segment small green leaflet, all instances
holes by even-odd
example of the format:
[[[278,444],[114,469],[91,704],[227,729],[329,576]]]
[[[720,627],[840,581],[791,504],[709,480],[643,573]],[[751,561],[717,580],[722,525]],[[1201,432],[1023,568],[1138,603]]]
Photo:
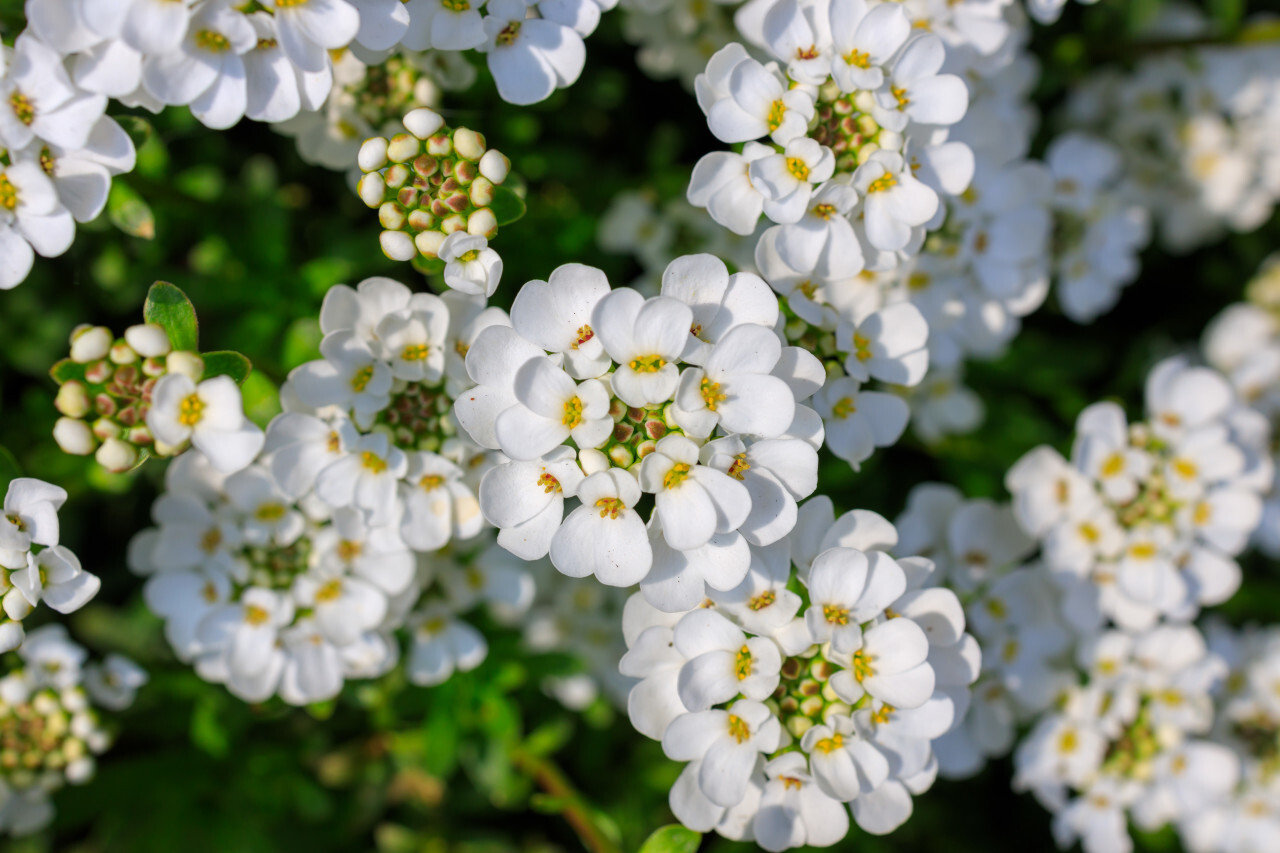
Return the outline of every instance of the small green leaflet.
[[[156,281],[148,293],[144,309],[144,316],[147,322],[159,325],[165,329],[174,350],[198,352],[198,323],[194,307],[183,291],[174,285],[166,282]]]

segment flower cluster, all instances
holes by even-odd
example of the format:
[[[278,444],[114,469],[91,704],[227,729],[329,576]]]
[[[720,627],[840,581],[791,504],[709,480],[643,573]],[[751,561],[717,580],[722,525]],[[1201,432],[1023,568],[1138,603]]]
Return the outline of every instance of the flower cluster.
[[[1153,367],[1146,384],[1147,421],[1128,425],[1123,409],[1112,403],[1093,404],[1079,415],[1070,464],[1048,446],[1035,449],[1014,466],[1006,480],[1018,520],[1026,531],[1040,540],[1042,558],[1062,596],[1064,617],[1081,632],[1090,632],[1107,620],[1127,630],[1145,630],[1161,619],[1182,621],[1194,618],[1202,607],[1224,602],[1239,588],[1241,573],[1233,557],[1242,551],[1261,517],[1261,495],[1271,487],[1272,466],[1264,449],[1269,430],[1253,412],[1239,405],[1227,381],[1218,373],[1173,357]]]
[[[1267,419],[1274,437],[1280,429],[1280,316],[1276,313],[1280,263],[1273,257],[1266,262],[1249,287],[1250,302],[1238,303],[1228,307],[1207,326],[1202,343],[1203,354],[1207,362],[1225,375],[1240,400]],[[1261,521],[1255,530],[1254,541],[1269,557],[1280,557],[1280,491],[1273,485],[1266,495]],[[1272,467],[1277,463],[1275,448],[1271,447]]]
[[[54,427],[54,437],[62,451],[74,455],[94,454],[97,462],[109,471],[123,473],[150,455],[173,456],[193,446],[207,455],[218,469],[230,473],[248,466],[263,445],[263,431],[245,417],[240,389],[228,375],[212,375],[201,356],[192,350],[175,350],[164,326],[150,322],[130,327],[118,340],[107,327],[82,325],[72,332],[69,358],[56,363],[49,373],[60,384],[55,404],[60,416]]]
[[[119,712],[132,704],[136,690],[147,680],[147,674],[129,659],[113,654],[100,663],[86,663],[87,651],[69,639],[61,625],[51,624],[30,633],[17,654],[6,656],[4,674],[0,679],[0,833],[23,836],[41,830],[54,818],[54,808],[49,796],[67,783],[82,784],[90,780],[95,772],[95,756],[109,748],[111,738],[101,719],[100,709]]]
[[[1154,52],[1126,70],[1102,69],[1076,89],[1067,107],[1068,120],[1109,140],[1118,148],[1134,199],[1151,212],[1163,247],[1183,253],[1219,238],[1225,231],[1252,231],[1271,216],[1280,193],[1275,146],[1269,144],[1280,121],[1280,88],[1274,71],[1280,52],[1273,41],[1242,38],[1240,43],[1196,46],[1198,41],[1211,38],[1215,25],[1193,8],[1179,7],[1154,21],[1150,36],[1158,41],[1174,31],[1192,47]]]
[[[36,254],[49,258],[63,254],[74,241],[75,223],[91,221],[104,209],[113,176],[133,169],[136,155],[133,142],[117,122],[105,115],[107,97],[87,91],[71,78],[62,63],[62,55],[28,31],[18,37],[12,48],[0,46],[0,259],[0,290],[11,289],[27,278]],[[34,4],[29,5],[54,13],[55,4]]]
[[[709,598],[685,613],[659,612],[637,595],[627,604],[623,624],[629,648],[619,667],[624,674],[640,679],[629,695],[628,712],[638,731],[661,742],[667,757],[688,763],[671,790],[670,808],[687,827],[756,843],[770,852],[802,846],[828,846],[844,839],[851,817],[863,830],[877,835],[893,831],[912,814],[912,797],[930,788],[938,767],[930,746],[963,712],[980,663],[977,645],[965,631],[963,611],[954,593],[931,585],[932,563],[920,557],[896,561],[883,550],[896,544],[894,527],[874,513],[855,511],[836,519],[825,497],[805,503],[795,534],[754,552],[750,571],[740,584],[726,591],[709,590]]]
[[[359,149],[358,164],[364,173],[356,189],[366,206],[377,209],[383,231],[379,239],[384,253],[393,260],[406,261],[419,257],[445,261],[444,281],[454,289],[487,297],[495,291],[502,271],[501,259],[488,246],[488,240],[497,234],[499,220],[492,208],[498,187],[509,177],[510,161],[496,149],[488,149],[482,134],[464,127],[449,128],[440,115],[424,107],[407,112],[402,122],[407,132],[367,139]]]
[[[639,585],[654,606],[673,611],[688,609],[704,596],[704,586],[729,590],[748,572],[751,546],[766,546],[785,536],[795,524],[796,501],[814,491],[823,426],[804,402],[823,382],[821,363],[800,348],[784,347],[775,331],[778,301],[760,278],[748,273],[729,274],[722,261],[708,254],[681,257],[665,269],[661,295],[647,299],[629,288],[611,289],[602,271],[575,263],[560,267],[545,281],[528,282],[515,297],[509,325],[493,325],[481,331],[467,351],[465,367],[476,386],[458,397],[454,411],[460,425],[479,446],[501,451],[505,458],[482,479],[479,496],[483,515],[499,529],[498,542],[525,560],[549,556],[560,572],[573,576],[594,575],[609,586]]]
[[[33,478],[16,478],[9,483],[4,499],[0,524],[0,593],[3,597],[3,614],[0,618],[0,652],[12,651],[23,645],[24,635],[23,620],[42,602],[59,613],[69,613],[77,610],[95,596],[101,586],[99,578],[83,569],[77,556],[69,549],[59,544],[60,530],[57,512],[67,498],[66,491],[56,486]]]

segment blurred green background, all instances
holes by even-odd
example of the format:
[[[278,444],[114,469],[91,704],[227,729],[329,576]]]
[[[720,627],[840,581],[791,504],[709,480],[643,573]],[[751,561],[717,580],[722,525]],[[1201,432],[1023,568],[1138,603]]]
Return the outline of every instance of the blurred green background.
[[[121,651],[141,662],[153,675],[133,709],[119,715],[119,738],[91,784],[57,794],[58,819],[50,832],[6,845],[10,850],[125,851],[541,851],[582,849],[561,812],[567,803],[587,813],[621,850],[635,850],[652,830],[671,820],[665,796],[679,769],[602,701],[585,714],[570,714],[539,690],[542,676],[574,671],[569,657],[525,654],[515,633],[489,625],[490,657],[479,669],[433,689],[409,688],[394,676],[374,685],[351,684],[332,706],[300,710],[278,704],[249,707],[173,659],[123,560],[130,535],[145,525],[164,470],[155,461],[127,477],[106,475],[93,462],[62,455],[52,440],[54,384],[45,376],[76,324],[88,322],[121,330],[137,321],[148,285],[164,279],[182,286],[198,308],[204,348],[242,350],[257,366],[244,391],[250,415],[264,425],[276,410],[275,390],[291,368],[317,355],[317,313],[327,288],[381,273],[424,289],[422,276],[378,251],[376,215],[359,202],[342,175],[302,163],[291,140],[247,121],[225,133],[208,132],[181,109],[156,117],[135,173],[119,179],[111,210],[153,237],[126,236],[106,216],[82,228],[70,253],[39,262],[24,285],[0,296],[0,444],[14,452],[27,474],[57,483],[72,494],[62,513],[63,539],[104,582],[98,599],[68,620],[73,636],[99,653]],[[1112,397],[1140,416],[1143,375],[1158,358],[1195,346],[1207,320],[1242,295],[1244,285],[1277,242],[1280,221],[1178,259],[1149,250],[1139,280],[1125,292],[1118,308],[1089,327],[1076,326],[1050,305],[1033,315],[1004,358],[968,368],[968,382],[986,402],[987,420],[978,432],[927,449],[909,436],[853,473],[841,462],[825,465],[821,488],[842,509],[865,507],[895,518],[913,484],[933,479],[954,483],[971,496],[1001,496],[1004,471],[1024,452],[1042,442],[1067,450],[1075,414],[1091,401]],[[648,186],[661,198],[680,197],[696,157],[717,147],[691,97],[675,82],[655,83],[638,74],[614,13],[588,41],[588,65],[577,85],[530,109],[500,103],[483,71],[475,88],[444,101],[451,123],[480,128],[529,184],[528,215],[496,238],[506,269],[496,302],[507,306],[519,285],[571,260],[600,266],[620,286],[641,271],[633,259],[605,255],[596,244],[597,223],[617,192]],[[937,784],[898,833],[880,840],[854,830],[839,850],[1052,850],[1047,816],[1034,801],[1010,793],[1008,762],[1000,762],[973,781]],[[1058,27],[1037,31],[1034,49],[1047,66],[1036,99],[1046,112],[1102,58],[1125,60],[1125,35],[1159,0],[1072,7]],[[1273,566],[1248,561],[1245,588],[1223,611],[1234,620],[1273,620],[1280,611],[1280,584]],[[1138,839],[1144,850],[1177,849],[1171,833]],[[1238,21],[1239,3],[1214,2],[1214,14]],[[702,850],[731,851],[740,846],[708,837]],[[18,3],[5,0],[0,15],[12,23]],[[562,781],[582,793],[548,795]]]

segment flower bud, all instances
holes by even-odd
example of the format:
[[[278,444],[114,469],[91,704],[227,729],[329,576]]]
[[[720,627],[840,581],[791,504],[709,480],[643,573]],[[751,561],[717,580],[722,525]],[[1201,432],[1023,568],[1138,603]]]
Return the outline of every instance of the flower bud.
[[[479,161],[486,152],[486,141],[481,133],[464,127],[459,127],[453,132],[452,141],[454,149],[464,160]]]
[[[70,357],[77,363],[87,363],[105,358],[110,350],[113,340],[112,332],[104,326],[79,326],[71,337]]]
[[[609,458],[604,453],[597,449],[584,449],[579,452],[578,461],[585,475],[589,476],[600,471],[608,470],[610,466]]]
[[[439,225],[439,230],[446,236],[459,231],[464,231],[467,226],[467,222],[465,218],[458,214],[454,214],[443,219]]]
[[[464,186],[468,185],[478,177],[478,171],[476,166],[473,162],[465,160],[461,160],[455,163],[453,171],[453,175],[455,179],[460,186]]]
[[[125,332],[125,339],[129,346],[141,356],[145,358],[163,356],[168,354],[172,348],[168,335],[164,328],[157,324],[151,323],[146,323],[129,327]]]
[[[125,440],[134,445],[139,446],[146,446],[151,444],[154,439],[149,429],[143,424],[139,424],[128,429],[125,436]]]
[[[112,345],[109,353],[109,357],[112,362],[118,365],[124,365],[131,364],[138,360],[138,354],[126,341],[120,341]]]
[[[375,208],[381,204],[385,197],[386,186],[383,177],[378,172],[371,172],[362,176],[358,183],[357,190],[361,199],[368,207]]]
[[[145,359],[142,364],[142,371],[145,376],[153,378],[163,375],[166,371],[166,361],[164,357],[157,356]]]
[[[62,414],[72,418],[81,418],[89,412],[91,404],[86,386],[78,381],[72,380],[65,383],[60,387],[55,400],[55,408]]]
[[[100,446],[95,454],[96,461],[110,472],[117,473],[128,470],[137,462],[138,452],[133,446],[117,438],[109,438]]]
[[[152,448],[152,452],[157,455],[163,457],[170,457],[179,454],[182,449],[182,445],[170,445],[156,439]]]
[[[364,141],[359,150],[357,160],[359,168],[364,172],[374,172],[387,164],[388,142],[384,137],[374,137]]]
[[[403,232],[397,231],[384,231],[380,234],[379,241],[385,255],[392,260],[401,261],[411,260],[416,252],[413,239]]]
[[[437,257],[439,249],[445,239],[445,235],[438,231],[428,231],[424,230],[415,237],[413,242],[418,252],[428,259],[433,259]]]
[[[510,172],[510,162],[508,158],[496,149],[492,149],[485,152],[480,159],[479,166],[480,174],[495,184],[502,184]]]
[[[437,133],[426,140],[426,149],[429,154],[438,157],[442,157],[452,153],[453,147],[451,139],[447,134],[441,133]]]
[[[856,95],[854,99],[854,105],[860,111],[864,113],[871,113],[876,105],[875,99],[873,93],[869,90],[861,90]]]
[[[878,142],[879,146],[885,150],[894,151],[900,150],[903,144],[903,138],[900,133],[888,130],[881,130]]]
[[[427,154],[423,154],[415,159],[412,164],[413,171],[419,176],[423,178],[429,178],[437,173],[439,166],[439,161]]]
[[[95,396],[93,404],[93,409],[96,414],[100,416],[109,418],[114,417],[118,409],[118,405],[114,397],[106,393],[100,393]]]
[[[86,368],[86,381],[92,384],[100,384],[104,383],[110,379],[114,371],[114,366],[108,361],[104,360],[89,364]]]
[[[386,170],[385,179],[385,185],[391,189],[396,190],[408,183],[412,175],[412,171],[407,165],[401,164],[395,164]]]
[[[498,229],[498,224],[495,216],[489,208],[482,208],[471,213],[467,221],[467,233],[490,238],[494,236]]]
[[[419,139],[425,140],[433,135],[444,126],[444,118],[437,113],[427,108],[418,108],[407,113],[403,119],[403,123],[407,130]]]
[[[199,382],[204,372],[204,363],[198,354],[188,351],[176,351],[169,354],[166,360],[166,368],[169,373],[177,373],[187,376],[195,382]]]
[[[494,196],[494,186],[492,182],[482,176],[476,178],[472,183],[469,189],[469,196],[471,203],[477,207],[486,207],[492,203]]]
[[[390,231],[396,231],[403,227],[406,221],[405,209],[397,202],[390,201],[383,204],[379,209],[379,221],[382,227]]]
[[[410,134],[397,134],[391,138],[387,147],[386,155],[391,162],[398,164],[410,162],[421,153],[421,141]]]
[[[430,229],[436,221],[434,216],[426,210],[421,208],[415,210],[408,216],[407,223],[410,228],[416,232]]]
[[[118,437],[122,432],[120,425],[109,417],[103,417],[98,419],[93,423],[92,430],[93,434],[100,439],[105,440]]]
[[[53,437],[62,451],[71,455],[84,456],[92,453],[97,445],[97,440],[89,426],[84,421],[68,417],[62,417],[56,422],[53,431]]]

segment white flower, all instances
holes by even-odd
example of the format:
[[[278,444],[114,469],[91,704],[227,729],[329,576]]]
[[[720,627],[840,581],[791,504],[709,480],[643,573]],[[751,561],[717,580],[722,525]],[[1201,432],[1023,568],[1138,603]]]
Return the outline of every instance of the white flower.
[[[854,186],[864,198],[865,225],[867,238],[871,245],[883,251],[895,251],[905,248],[913,238],[913,230],[922,226],[932,218],[938,209],[938,197],[933,191],[914,177],[901,155],[881,149],[874,152],[856,171],[853,178]]]
[[[457,51],[475,48],[486,42],[486,33],[479,7],[483,5],[483,1],[473,4],[467,0],[410,0],[407,4],[410,21],[402,41],[405,46],[413,50],[424,50],[431,49]]]
[[[412,645],[407,666],[410,682],[420,686],[429,686],[444,682],[456,671],[470,671],[483,662],[488,650],[487,644],[482,634],[471,626],[455,618],[447,608],[437,604],[428,606],[413,618]]]
[[[340,572],[322,569],[298,577],[292,592],[298,605],[310,609],[317,628],[328,640],[338,646],[348,645],[356,641],[361,634],[379,625],[387,611],[387,599],[374,585],[361,579],[347,576]]]
[[[123,710],[132,704],[137,690],[148,681],[148,673],[131,660],[119,654],[111,653],[106,656],[102,664],[88,666],[85,670],[84,684],[96,704],[115,711]]]
[[[540,458],[570,438],[582,449],[599,447],[611,436],[614,427],[608,392],[602,381],[591,379],[576,383],[547,357],[528,360],[515,376],[515,394],[517,403],[499,414],[494,424],[495,434],[504,453],[514,459],[525,461]]]
[[[737,435],[711,441],[703,447],[700,456],[704,463],[742,482],[750,495],[752,509],[738,530],[754,546],[768,546],[790,533],[797,519],[796,501],[812,494],[817,485],[818,457],[816,449],[804,441],[788,438],[759,440],[747,445]]]
[[[443,275],[445,282],[449,287],[464,293],[489,297],[496,291],[503,269],[501,259],[495,251],[489,248],[486,236],[459,231],[447,236],[437,252],[439,258],[446,263]]]
[[[782,659],[777,645],[768,637],[750,637],[721,614],[709,609],[697,609],[683,616],[674,629],[674,640],[676,647],[687,662],[681,668],[678,679],[678,690],[682,703],[692,712],[704,711],[716,705],[730,701],[740,694],[750,700],[763,701],[769,698],[778,686]]]
[[[100,578],[84,571],[77,557],[68,549],[60,545],[44,549],[38,554],[28,554],[28,564],[25,570],[12,572],[9,579],[13,586],[19,589],[32,607],[42,602],[61,614],[76,611],[96,595],[100,587]]]
[[[445,362],[444,346],[449,318],[449,309],[442,299],[432,294],[413,294],[407,307],[385,316],[376,326],[375,335],[390,363],[391,374],[396,378],[410,382],[436,383],[443,374]]]
[[[356,36],[360,26],[360,14],[351,4],[342,0],[266,0],[264,5],[274,13],[281,46],[292,63],[304,72],[317,72],[329,65],[328,50],[346,47]]]
[[[849,548],[832,548],[821,553],[813,562],[808,579],[810,605],[805,614],[805,623],[814,642],[820,644],[830,642],[837,653],[853,653],[862,646],[861,624],[873,619],[906,590],[906,580],[902,570],[892,558],[882,552],[874,551],[868,554]]]
[[[749,175],[754,185],[758,187],[764,196],[763,211],[770,219],[782,224],[799,222],[808,208],[814,187],[832,177],[835,167],[835,158],[830,149],[807,137],[798,137],[787,142],[783,152],[766,156],[750,162]]]
[[[81,93],[67,76],[59,54],[29,32],[18,35],[0,81],[0,140],[9,148],[22,149],[37,138],[66,149],[78,149],[84,146],[92,129],[105,110],[106,97]]]
[[[244,591],[238,602],[219,605],[208,612],[200,622],[197,632],[202,649],[197,665],[198,669],[222,677],[215,680],[225,680],[229,689],[251,701],[264,699],[274,691],[284,664],[284,657],[276,645],[279,630],[291,624],[295,610],[292,598],[257,586]]]
[[[639,471],[642,490],[656,494],[656,517],[661,524],[663,537],[672,548],[685,551],[706,545],[715,533],[726,533],[737,530],[750,510],[750,495],[741,483],[719,471],[699,464],[699,448],[689,439],[677,434],[669,434],[658,441],[653,451],[644,457]]]
[[[772,71],[753,59],[743,55],[728,74],[727,92],[713,103],[707,111],[709,128],[716,137],[727,143],[745,142],[768,136],[776,143],[784,146],[792,140],[805,136],[808,124],[814,114],[814,96],[803,88],[787,89],[777,71]]]
[[[208,0],[196,9],[186,36],[177,50],[148,57],[143,65],[143,84],[152,95],[167,104],[190,105],[193,114],[209,127],[219,129],[230,127],[244,115],[248,100],[245,66],[241,57],[257,44],[256,32],[246,15],[231,7],[230,0]]]
[[[781,355],[781,345],[776,334],[769,328],[749,324],[735,327],[710,349],[703,367],[691,367],[682,372],[675,396],[676,407],[671,416],[692,437],[705,438],[718,426],[727,432],[748,434],[769,438],[780,437],[790,426],[795,416],[795,399],[787,383],[771,374]]]
[[[833,453],[856,467],[872,455],[875,448],[891,446],[898,440],[906,426],[910,414],[908,406],[900,397],[888,393],[861,390],[857,381],[846,376],[829,382],[813,398],[813,407],[822,418],[826,428],[826,443]]]
[[[556,90],[573,84],[581,73],[585,60],[585,46],[580,35],[571,28],[551,20],[526,17],[527,6],[524,0],[488,0],[486,7],[487,16],[483,22],[487,39],[481,49],[486,50],[488,67],[494,78],[500,96],[510,104],[527,105],[544,100]]]
[[[478,534],[484,524],[479,502],[471,489],[463,481],[463,471],[456,465],[435,453],[413,452],[408,455],[408,468],[400,492],[404,507],[401,535],[416,551],[429,552],[442,547],[451,540],[466,540]]]
[[[5,553],[16,554],[29,551],[33,545],[54,546],[58,544],[60,532],[57,511],[67,499],[67,493],[61,488],[36,479],[19,477],[10,481],[4,498],[3,513],[0,517],[0,565],[15,569],[26,567],[26,558],[22,558],[21,565],[11,565],[4,559]]]
[[[750,167],[753,162],[774,153],[771,147],[749,140],[744,146],[741,154],[733,152],[711,152],[700,158],[693,168],[687,193],[688,202],[697,207],[704,207],[713,219],[736,234],[749,235],[754,231],[763,211],[764,196],[751,178]]]
[[[683,761],[701,761],[697,779],[699,789],[711,802],[724,807],[736,805],[746,796],[748,783],[761,753],[769,754],[778,748],[782,729],[776,717],[761,703],[742,698],[725,710],[707,710],[678,717],[667,727],[662,739],[663,750],[671,759]]]
[[[387,362],[375,356],[369,345],[352,331],[341,330],[327,334],[319,347],[324,358],[301,365],[292,372],[289,380],[303,403],[314,408],[334,405],[351,412],[357,424],[367,427],[377,413],[387,406],[393,378]]]
[[[842,91],[848,93],[864,90],[876,91],[884,81],[883,69],[906,41],[911,31],[911,23],[901,6],[882,4],[868,9],[865,0],[832,0],[830,8],[831,32],[834,41],[831,56],[831,75]]]
[[[498,543],[514,554],[529,561],[546,555],[563,518],[565,498],[574,496],[584,479],[584,474],[578,465],[572,448],[559,447],[543,459],[530,462],[511,462],[496,466],[484,475],[480,485],[479,496],[482,512],[487,520],[499,528]]]
[[[551,540],[550,559],[559,571],[574,578],[593,574],[602,582],[612,586],[627,587],[636,584],[646,576],[651,568],[653,556],[643,521],[634,509],[641,496],[640,485],[632,474],[616,468],[593,473],[578,486],[576,495],[582,503],[566,518]]]
[[[156,439],[174,447],[180,446],[189,440],[195,448],[207,456],[214,467],[226,474],[247,467],[264,445],[263,431],[245,418],[240,391],[233,380],[225,376],[214,377],[197,384],[185,375],[170,373],[160,378],[153,391],[153,401],[147,416],[147,425]]]
[[[392,518],[397,509],[397,482],[406,474],[408,462],[405,454],[391,443],[387,434],[378,432],[360,436],[351,446],[348,453],[325,468],[316,478],[315,494],[331,507],[355,506],[367,511],[374,523],[384,523]]]
[[[744,271],[730,275],[724,262],[714,255],[703,253],[678,257],[667,265],[662,273],[661,295],[676,298],[689,306],[693,313],[693,324],[682,360],[690,364],[703,365],[712,349],[728,332],[742,325],[750,324],[772,329],[777,323],[779,312],[777,299],[768,286],[759,276]]]
[[[924,125],[953,125],[963,117],[968,106],[968,89],[960,78],[950,74],[938,74],[947,55],[942,41],[934,34],[923,34],[909,42],[894,62],[888,86],[876,91],[876,108],[873,113],[877,122],[887,130],[902,131],[909,122]]]
[[[517,293],[511,308],[511,324],[521,336],[551,353],[563,355],[565,371],[572,377],[579,380],[598,377],[607,371],[610,363],[602,344],[591,324],[594,308],[610,291],[605,274],[598,269],[580,264],[567,264],[556,268],[546,281],[529,281]]]
[[[821,790],[829,796],[840,801],[853,800],[878,788],[888,779],[890,771],[889,762],[882,752],[857,732],[852,718],[836,714],[826,722],[810,727],[801,738],[801,748],[809,755],[810,769]]]
[[[74,238],[74,221],[68,211],[60,206],[56,188],[36,162],[23,160],[12,164],[0,170],[0,290],[11,289],[24,280],[31,269],[35,252],[47,257],[59,256],[69,248]]]
[[[599,301],[593,314],[593,325],[610,357],[619,366],[610,377],[613,393],[629,406],[645,406],[669,401],[675,392],[679,377],[677,363],[686,347],[687,337],[692,326],[692,312],[686,304],[669,297],[657,297],[646,300],[634,290],[622,288],[612,292]]]
[[[898,303],[878,310],[856,324],[844,322],[837,331],[837,347],[850,355],[845,359],[845,370],[850,377],[860,382],[874,378],[886,383],[907,386],[919,384],[928,368],[928,324],[917,308],[909,303]]]

